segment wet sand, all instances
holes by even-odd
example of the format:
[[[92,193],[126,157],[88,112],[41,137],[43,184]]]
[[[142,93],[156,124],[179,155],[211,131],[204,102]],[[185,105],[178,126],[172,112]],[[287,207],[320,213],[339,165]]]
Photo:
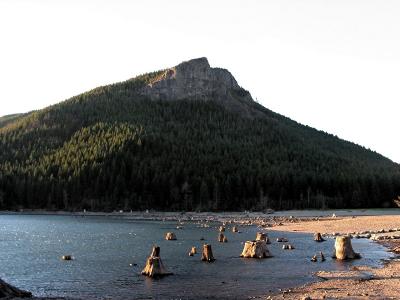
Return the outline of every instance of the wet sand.
[[[359,267],[347,272],[325,272],[317,273],[316,276],[320,276],[322,281],[295,288],[290,290],[281,292],[272,296],[268,296],[264,299],[400,299],[400,262],[395,259],[385,263],[383,268]],[[326,218],[315,221],[302,222],[296,223],[285,223],[281,226],[269,228],[270,230],[289,231],[313,233],[315,232],[334,233],[344,234],[348,233],[368,231],[380,231],[384,230],[386,235],[393,234],[388,230],[400,226],[400,216],[396,215],[388,215],[384,216],[368,216],[346,217]],[[379,242],[393,250],[400,246],[400,240],[394,239]]]

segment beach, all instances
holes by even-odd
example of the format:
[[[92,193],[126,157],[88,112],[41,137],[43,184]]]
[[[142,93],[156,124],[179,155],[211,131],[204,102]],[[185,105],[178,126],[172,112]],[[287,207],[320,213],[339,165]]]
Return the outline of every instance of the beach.
[[[394,259],[384,263],[383,268],[357,267],[350,271],[346,272],[325,272],[317,273],[316,276],[321,276],[321,281],[292,289],[283,291],[281,293],[266,297],[266,299],[400,299],[400,262]],[[394,232],[387,232],[391,229],[400,224],[400,216],[396,215],[386,215],[384,216],[367,216],[345,217],[328,218],[310,222],[286,223],[278,227],[272,227],[271,230],[279,229],[280,231],[312,233],[317,232],[324,232],[342,234],[350,234],[355,232],[378,231],[387,231],[384,235],[390,236]],[[393,250],[400,246],[400,240],[394,239],[378,241],[388,248],[388,250]]]

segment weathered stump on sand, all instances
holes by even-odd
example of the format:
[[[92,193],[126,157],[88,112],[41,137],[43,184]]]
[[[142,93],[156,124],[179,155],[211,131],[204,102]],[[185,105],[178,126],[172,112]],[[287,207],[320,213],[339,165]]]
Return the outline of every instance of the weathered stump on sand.
[[[258,259],[270,257],[272,256],[267,248],[266,243],[267,242],[263,241],[259,240],[260,241],[246,241],[244,248],[240,256],[240,257],[249,258],[260,258]]]
[[[29,292],[21,290],[7,283],[0,279],[0,298],[4,298],[11,299],[16,297],[19,298],[25,298],[32,297],[32,294]]]
[[[333,258],[340,260],[352,259],[356,259],[361,258],[360,254],[355,252],[354,251],[351,244],[351,240],[350,237],[346,236],[337,236],[335,242],[335,248]]]
[[[233,234],[234,233],[238,233],[239,232],[237,226],[233,226],[232,229]]]
[[[219,228],[219,232],[225,232],[225,227],[224,226],[220,226]]]
[[[321,233],[315,233],[314,236],[314,241],[318,242],[322,242],[326,240],[322,237]]]
[[[145,268],[142,271],[142,275],[145,275],[151,277],[160,277],[173,274],[170,272],[168,272],[164,266],[160,257],[160,247],[156,246],[154,246],[151,254],[147,259]]]
[[[222,243],[224,243],[228,242],[227,238],[226,237],[223,233],[219,233],[218,237],[218,241]]]
[[[215,261],[214,257],[213,256],[212,249],[210,244],[204,244],[203,246],[203,250],[201,260],[204,261],[211,262]]]
[[[175,240],[177,239],[175,233],[171,232],[167,232],[165,238],[167,240]]]
[[[197,250],[196,247],[192,247],[189,253],[189,256],[195,256],[193,255],[197,254]]]
[[[265,241],[266,243],[267,239],[267,235],[266,234],[261,232],[257,232],[256,235],[256,241]]]

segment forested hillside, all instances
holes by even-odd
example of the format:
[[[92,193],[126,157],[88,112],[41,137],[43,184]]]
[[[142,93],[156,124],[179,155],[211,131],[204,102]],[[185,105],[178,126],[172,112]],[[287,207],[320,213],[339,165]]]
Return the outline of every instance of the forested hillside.
[[[124,82],[97,88],[50,107],[4,122],[0,118],[0,209],[37,208],[73,210],[155,209],[170,210],[234,210],[276,208],[320,208],[381,207],[388,204],[400,191],[400,167],[388,159],[357,145],[297,123],[265,108],[252,100],[250,94],[239,86],[227,70],[210,68],[207,62],[195,60],[183,63],[172,69],[139,76]]]

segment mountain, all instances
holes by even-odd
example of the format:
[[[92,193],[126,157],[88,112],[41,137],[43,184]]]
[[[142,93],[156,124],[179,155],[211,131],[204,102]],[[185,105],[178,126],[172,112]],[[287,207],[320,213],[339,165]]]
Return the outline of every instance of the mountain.
[[[0,128],[5,126],[10,123],[18,119],[24,115],[25,114],[10,114],[12,115],[7,115],[0,117]]]
[[[126,81],[96,88],[55,105],[17,117],[0,119],[0,190],[0,209],[37,208],[75,210],[153,209],[172,210],[232,210],[276,208],[323,208],[378,207],[387,206],[395,196],[400,195],[400,166],[372,151],[296,122],[269,110],[253,100],[249,92],[240,87],[232,75],[225,69],[211,68],[206,58],[199,58],[182,63],[172,68],[142,75]]]

